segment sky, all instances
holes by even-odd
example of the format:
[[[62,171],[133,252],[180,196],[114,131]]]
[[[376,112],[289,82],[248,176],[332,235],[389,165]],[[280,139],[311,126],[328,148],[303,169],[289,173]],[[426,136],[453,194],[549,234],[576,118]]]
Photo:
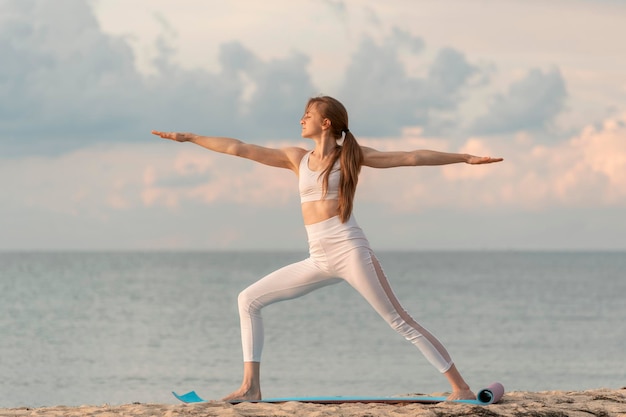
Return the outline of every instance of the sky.
[[[504,162],[485,166],[455,165],[381,170],[362,168],[354,214],[376,250],[626,250],[626,43],[626,1],[570,0],[393,0],[242,1],[181,0],[0,0],[0,250],[307,250],[306,237],[299,208],[296,177],[291,171],[267,167],[186,144],[162,140],[150,134],[152,129],[234,137],[265,146],[313,146],[300,137],[299,121],[309,96],[332,95],[347,105],[351,130],[361,144],[383,150],[427,149],[504,157]]]

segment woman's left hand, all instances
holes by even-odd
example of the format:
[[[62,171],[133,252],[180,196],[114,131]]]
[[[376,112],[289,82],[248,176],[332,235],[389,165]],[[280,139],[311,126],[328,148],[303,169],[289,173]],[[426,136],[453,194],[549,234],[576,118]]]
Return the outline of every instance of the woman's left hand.
[[[155,135],[159,136],[162,138],[172,140],[178,142],[186,142],[191,140],[194,135],[190,133],[168,132],[164,132],[153,130],[150,132]]]

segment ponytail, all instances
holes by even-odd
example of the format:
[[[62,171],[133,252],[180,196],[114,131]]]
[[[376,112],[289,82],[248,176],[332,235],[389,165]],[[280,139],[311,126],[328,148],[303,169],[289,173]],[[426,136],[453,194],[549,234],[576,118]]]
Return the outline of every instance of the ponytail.
[[[341,150],[341,171],[339,193],[339,215],[343,224],[350,218],[353,208],[353,202],[358,182],[358,178],[363,160],[363,153],[361,148],[354,136],[347,128]]]
[[[321,174],[323,177],[323,193],[325,197],[328,187],[328,183],[330,174],[337,160],[340,159],[340,167],[339,202],[338,207],[340,220],[343,224],[350,218],[353,208],[353,202],[358,182],[358,178],[363,160],[363,153],[361,148],[354,136],[348,129],[344,129],[345,134],[342,146],[336,146],[331,162]]]

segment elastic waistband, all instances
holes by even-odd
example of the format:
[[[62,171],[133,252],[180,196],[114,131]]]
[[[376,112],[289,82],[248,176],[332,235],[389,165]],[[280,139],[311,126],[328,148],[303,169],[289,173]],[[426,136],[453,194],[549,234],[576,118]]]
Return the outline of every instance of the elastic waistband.
[[[314,224],[305,225],[306,230],[309,241],[316,240],[320,238],[335,235],[350,230],[358,230],[360,233],[360,229],[353,215],[344,223],[342,223],[338,215],[330,218]]]

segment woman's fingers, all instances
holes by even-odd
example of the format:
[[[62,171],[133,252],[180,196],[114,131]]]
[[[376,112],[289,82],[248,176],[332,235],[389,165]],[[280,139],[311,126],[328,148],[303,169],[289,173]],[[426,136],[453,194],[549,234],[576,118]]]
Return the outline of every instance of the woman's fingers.
[[[467,162],[471,163],[469,164],[483,164],[499,162],[503,160],[503,158],[493,158],[489,156],[481,157],[477,157],[475,156]]]
[[[180,141],[179,137],[183,136],[178,133],[174,132],[164,132],[153,130],[152,129],[151,133],[165,139],[175,140],[176,141]]]

